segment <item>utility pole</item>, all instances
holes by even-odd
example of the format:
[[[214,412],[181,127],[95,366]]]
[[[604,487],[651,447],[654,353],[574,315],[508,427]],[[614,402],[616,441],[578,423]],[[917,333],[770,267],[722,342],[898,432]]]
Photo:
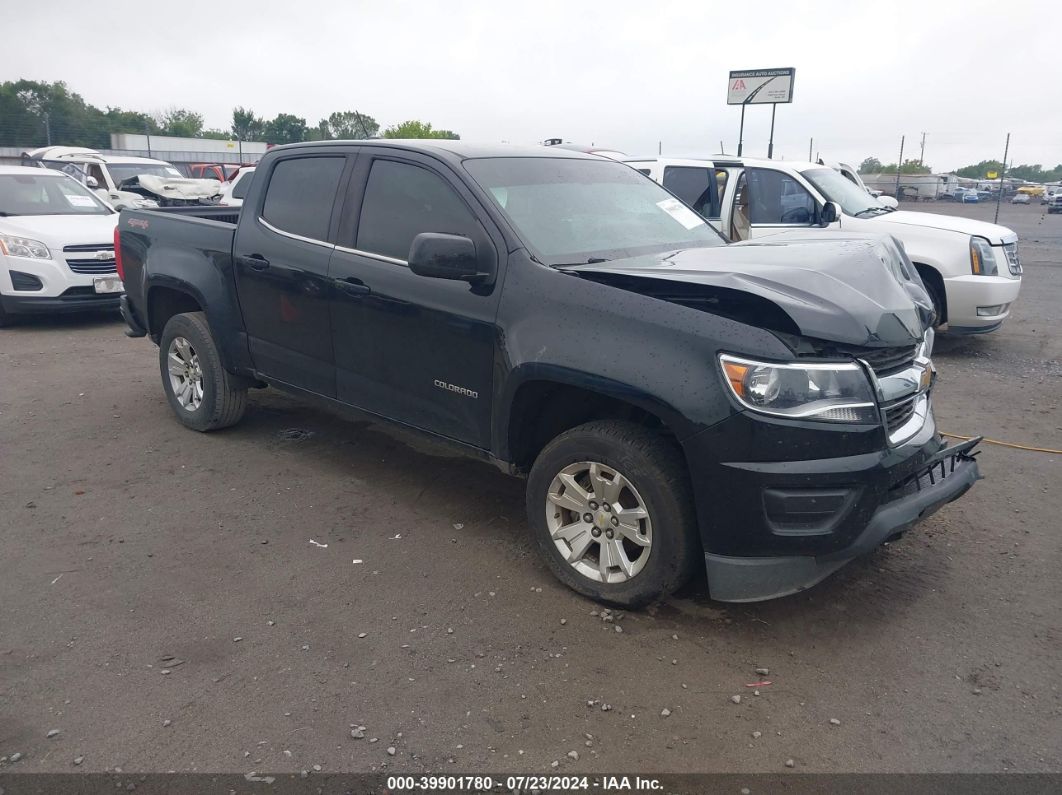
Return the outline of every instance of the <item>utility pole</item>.
[[[658,141],[658,156],[662,155],[662,141]]]
[[[809,139],[809,151],[808,160],[811,161],[812,159],[813,141],[813,137]]]
[[[725,148],[722,140],[720,140],[720,147],[719,151],[721,154],[725,154]]]
[[[149,159],[152,154],[151,148],[150,131],[146,120],[144,124],[144,129],[147,141],[147,152]]]
[[[1009,152],[1009,147],[1010,133],[1007,133],[1004,156],[1001,167],[999,177],[999,186],[997,194],[997,198],[994,223],[998,223],[1000,205],[1003,192],[1003,180],[1007,165],[1007,159]]]
[[[927,133],[926,132],[922,132],[921,146],[919,162],[920,166],[924,166],[924,154],[926,137]]]
[[[741,118],[739,132],[739,140],[737,152],[737,156],[741,158],[743,150],[743,130],[746,104],[742,102],[741,109]]]
[[[772,103],[772,108],[771,125],[767,159],[773,159],[773,139],[775,124],[775,115],[777,103]]]
[[[50,120],[48,112],[43,112],[43,118],[46,135],[46,141],[48,146],[52,146],[52,139],[50,125]]]
[[[905,141],[905,136],[902,135],[899,158],[897,165],[897,170],[895,188],[895,197],[899,202],[900,198],[900,181],[903,159],[903,153]]]

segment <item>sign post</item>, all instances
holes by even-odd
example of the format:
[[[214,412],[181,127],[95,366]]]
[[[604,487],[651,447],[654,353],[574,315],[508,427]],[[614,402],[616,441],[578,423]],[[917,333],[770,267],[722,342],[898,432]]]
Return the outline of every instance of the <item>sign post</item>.
[[[727,105],[741,105],[741,120],[739,133],[738,156],[742,156],[745,107],[752,104],[772,104],[771,130],[768,151],[768,159],[773,158],[773,140],[776,108],[777,104],[791,103],[795,78],[795,68],[767,69],[732,71],[729,74]]]

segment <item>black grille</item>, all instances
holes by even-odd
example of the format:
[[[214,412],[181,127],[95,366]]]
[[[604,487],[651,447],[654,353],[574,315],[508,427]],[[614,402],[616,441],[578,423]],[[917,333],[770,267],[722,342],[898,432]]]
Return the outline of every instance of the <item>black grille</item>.
[[[915,410],[915,399],[910,399],[902,403],[897,404],[885,409],[885,414],[887,425],[889,431],[895,431],[911,418]]]
[[[910,365],[916,356],[918,346],[906,346],[889,348],[869,349],[857,355],[857,357],[867,362],[879,377],[898,371]]]
[[[75,273],[95,275],[116,273],[116,263],[112,253],[111,258],[101,260],[94,257],[68,257],[66,261],[71,271]],[[112,242],[105,244],[88,244],[67,246],[62,250],[67,254],[93,254],[100,251],[113,252],[114,246]]]
[[[866,348],[846,346],[831,346],[827,349],[817,350],[814,355],[818,356],[839,357],[864,360],[872,368],[878,377],[888,375],[908,367],[914,360],[918,350],[917,344],[909,346],[877,348]]]

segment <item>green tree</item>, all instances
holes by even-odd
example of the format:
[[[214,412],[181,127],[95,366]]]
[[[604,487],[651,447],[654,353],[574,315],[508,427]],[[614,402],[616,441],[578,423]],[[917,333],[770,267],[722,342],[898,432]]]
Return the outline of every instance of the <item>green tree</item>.
[[[172,107],[159,113],[155,117],[161,134],[178,137],[198,137],[203,130],[203,115],[183,108]]]
[[[1002,170],[1003,165],[1000,161],[990,160],[984,160],[976,164],[963,167],[954,171],[957,176],[974,179],[985,179],[988,172],[996,172],[997,174]]]
[[[383,134],[383,138],[406,139],[447,139],[458,140],[461,136],[449,130],[435,130],[430,123],[423,122],[416,120],[410,120],[399,124],[388,127]]]
[[[333,112],[322,124],[326,125],[329,137],[333,139],[352,140],[361,140],[371,138],[377,135],[379,131],[379,123],[372,117],[355,111]]]
[[[0,145],[32,148],[50,143],[100,148],[109,146],[108,128],[103,119],[103,112],[85,102],[81,96],[70,91],[64,82],[50,83],[26,80],[0,83]]]
[[[932,174],[932,168],[922,164],[918,159],[906,159],[900,168],[900,174]],[[893,163],[881,166],[880,173],[887,174],[895,174],[897,171],[897,165]]]
[[[299,142],[307,139],[308,130],[305,119],[289,114],[280,113],[272,120],[265,123],[263,133],[267,142],[275,144],[283,144]]]
[[[238,106],[233,109],[232,134],[239,140],[259,141],[263,139],[265,123],[263,119],[255,115],[252,110]]]
[[[858,169],[859,174],[880,173],[883,166],[880,160],[875,157],[868,157],[863,160]]]

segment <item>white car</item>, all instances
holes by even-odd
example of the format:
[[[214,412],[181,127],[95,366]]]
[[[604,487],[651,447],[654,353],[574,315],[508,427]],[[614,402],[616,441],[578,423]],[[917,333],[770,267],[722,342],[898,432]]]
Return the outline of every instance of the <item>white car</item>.
[[[654,158],[624,161],[663,185],[735,241],[799,230],[889,234],[899,240],[918,270],[934,302],[940,329],[954,334],[991,332],[1001,327],[1020,291],[1022,270],[1019,258],[1017,234],[1006,227],[955,216],[895,210],[882,204],[836,170],[816,163],[738,158],[723,155],[708,159]]]
[[[219,206],[241,207],[244,199],[250,186],[255,167],[248,167],[240,170],[231,181],[227,181],[221,185],[222,190]]]
[[[63,171],[95,191],[99,197],[116,209],[139,209],[157,207],[159,202],[135,192],[121,189],[122,183],[134,177],[145,177],[157,179],[160,187],[167,184],[182,186],[181,194],[185,193],[184,186],[194,186],[196,195],[204,197],[217,194],[221,184],[216,180],[189,180],[173,165],[165,161],[150,158],[104,155],[95,149],[59,146],[50,146],[24,153],[23,162],[37,162],[50,168]]]
[[[114,233],[119,215],[91,191],[69,176],[47,169],[17,166],[0,166],[0,326],[9,325],[19,314],[44,314],[117,309],[123,288],[116,271]]]

